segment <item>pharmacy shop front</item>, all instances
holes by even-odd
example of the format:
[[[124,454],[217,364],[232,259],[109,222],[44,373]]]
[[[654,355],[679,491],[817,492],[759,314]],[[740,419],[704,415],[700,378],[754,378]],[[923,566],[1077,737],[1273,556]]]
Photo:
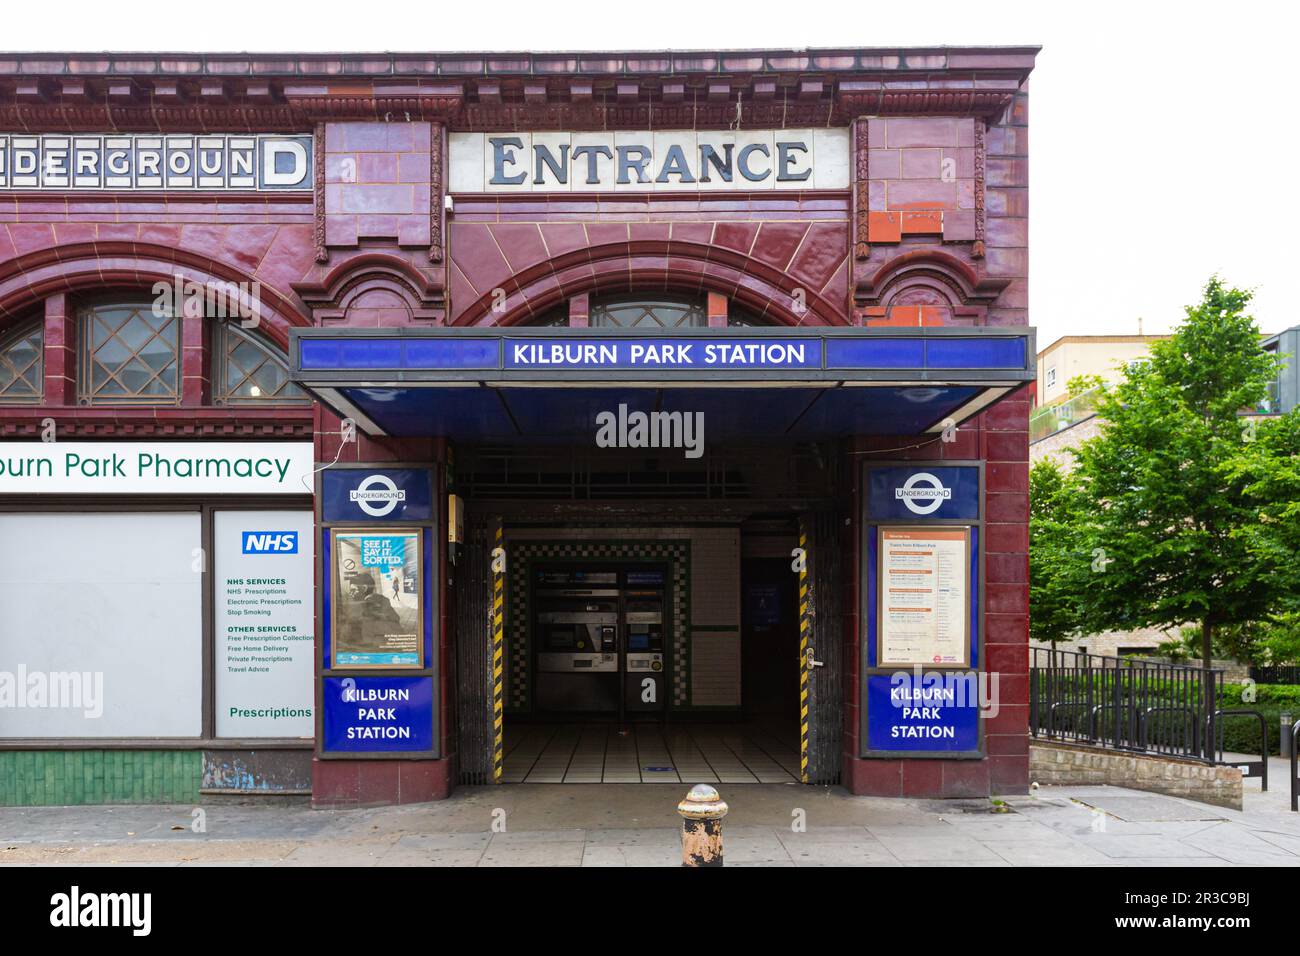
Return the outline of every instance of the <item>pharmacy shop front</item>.
[[[313,458],[311,442],[71,441],[0,443],[0,725],[5,747],[0,752],[0,796],[4,803],[197,802],[202,792],[309,793],[314,720],[314,525],[311,503]]]

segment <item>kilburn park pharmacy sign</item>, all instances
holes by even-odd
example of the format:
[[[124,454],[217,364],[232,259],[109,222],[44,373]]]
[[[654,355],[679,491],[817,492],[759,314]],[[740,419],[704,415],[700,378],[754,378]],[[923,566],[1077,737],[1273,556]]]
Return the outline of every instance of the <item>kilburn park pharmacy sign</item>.
[[[131,442],[15,442],[0,444],[0,494],[311,494],[314,450],[311,443]]]

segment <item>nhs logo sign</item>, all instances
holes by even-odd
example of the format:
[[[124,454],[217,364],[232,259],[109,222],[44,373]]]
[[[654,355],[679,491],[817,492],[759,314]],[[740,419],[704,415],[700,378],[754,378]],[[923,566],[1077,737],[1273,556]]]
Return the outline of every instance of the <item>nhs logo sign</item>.
[[[297,554],[299,545],[298,531],[243,531],[242,536],[242,553],[247,554]]]

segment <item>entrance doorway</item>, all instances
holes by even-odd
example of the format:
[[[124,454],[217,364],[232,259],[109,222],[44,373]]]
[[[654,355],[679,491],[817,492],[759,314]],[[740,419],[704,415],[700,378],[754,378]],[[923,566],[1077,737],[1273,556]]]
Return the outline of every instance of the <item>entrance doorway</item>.
[[[674,641],[674,578],[669,566],[644,561],[529,562],[526,597],[512,606],[526,608],[533,705],[528,713],[506,714],[503,783],[793,783],[799,780],[797,580],[786,561],[771,558],[738,560],[733,563],[720,563],[702,575],[677,575],[677,586],[735,592],[728,603],[717,604],[717,595],[686,595],[702,602],[713,596],[715,615],[702,615],[701,620],[731,622],[699,625],[698,632]],[[685,706],[671,707],[670,676],[686,673],[690,686],[678,698]],[[691,706],[692,700],[730,700],[730,706]],[[673,659],[674,647],[696,653],[690,662]]]
[[[816,721],[800,721],[801,710],[838,726],[841,677],[836,656],[816,657],[828,662],[801,688],[800,575],[791,557],[806,535],[810,554],[823,556],[819,589],[826,612],[812,620],[828,649],[839,644],[837,611],[832,600],[840,575],[834,542],[820,552],[807,517],[837,500],[838,457],[822,449],[791,448],[783,458],[766,449],[717,449],[706,467],[677,457],[605,450],[598,456],[552,449],[472,447],[458,453],[456,487],[467,506],[465,553],[455,568],[458,753],[461,784],[503,782],[620,783],[643,782],[835,782],[839,768],[838,740],[827,739],[819,765],[810,759],[818,740]],[[827,510],[829,526],[844,521],[837,509]],[[491,571],[500,544],[500,571]],[[805,577],[811,590],[814,558]]]

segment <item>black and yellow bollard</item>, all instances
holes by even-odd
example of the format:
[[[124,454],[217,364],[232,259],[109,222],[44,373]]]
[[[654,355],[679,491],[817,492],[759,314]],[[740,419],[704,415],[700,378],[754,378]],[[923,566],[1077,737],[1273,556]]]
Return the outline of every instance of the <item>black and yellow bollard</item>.
[[[728,807],[714,787],[706,784],[698,784],[692,788],[684,800],[680,802],[677,809],[683,820],[682,846],[684,867],[723,867],[722,819],[728,813]]]

